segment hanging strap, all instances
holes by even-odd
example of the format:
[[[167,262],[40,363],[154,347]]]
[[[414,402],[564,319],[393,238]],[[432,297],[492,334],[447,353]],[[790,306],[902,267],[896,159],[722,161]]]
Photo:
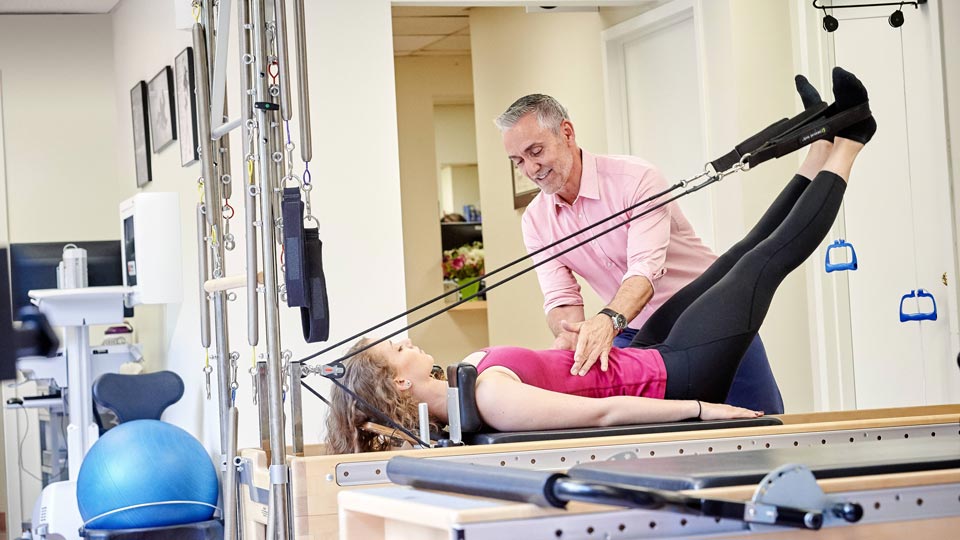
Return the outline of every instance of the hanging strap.
[[[309,305],[307,278],[307,267],[305,258],[303,218],[304,205],[301,199],[300,189],[297,187],[285,188],[283,190],[282,206],[284,262],[284,275],[286,288],[287,304],[291,307],[304,307]]]
[[[322,243],[319,238],[318,228],[303,228],[303,240],[305,248],[304,257],[306,272],[307,304],[301,308],[301,319],[304,338],[308,343],[313,343],[325,341],[329,338],[329,312],[328,299],[322,261]]]

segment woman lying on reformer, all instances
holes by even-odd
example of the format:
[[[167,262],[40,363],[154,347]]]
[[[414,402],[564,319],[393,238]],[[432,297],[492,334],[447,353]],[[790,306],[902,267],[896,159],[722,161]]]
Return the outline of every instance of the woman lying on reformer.
[[[834,139],[814,142],[800,168],[748,235],[722,255],[707,271],[676,294],[653,315],[628,348],[610,350],[607,370],[593,369],[584,376],[570,376],[574,351],[491,347],[470,356],[467,361],[479,360],[475,400],[484,423],[500,431],[543,430],[676,421],[694,418],[705,420],[757,417],[764,413],[722,404],[742,356],[761,326],[777,288],[786,276],[814,252],[831,227],[839,209],[855,157],[877,130],[873,116],[838,131]],[[447,382],[436,378],[433,358],[407,340],[382,343],[345,360],[346,375],[339,381],[404,427],[417,430],[417,403],[426,402],[433,420],[446,424]],[[393,438],[360,429],[365,423],[374,419],[346,391],[334,386],[327,424],[329,453],[347,453],[393,449]],[[841,112],[867,102],[867,91],[855,76],[837,67],[832,74],[836,111]],[[818,93],[801,75],[795,80],[806,108],[821,103]],[[354,352],[371,341],[364,339],[352,347]]]

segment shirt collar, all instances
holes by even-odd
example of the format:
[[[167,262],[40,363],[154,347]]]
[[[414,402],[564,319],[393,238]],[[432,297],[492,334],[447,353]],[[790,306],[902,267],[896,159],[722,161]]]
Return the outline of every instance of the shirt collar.
[[[595,155],[585,150],[580,149],[581,153],[582,166],[579,193],[574,202],[575,205],[580,198],[586,198],[595,200],[599,200],[599,188],[597,168],[597,160]],[[554,194],[549,196],[553,203],[555,210],[559,211],[563,207],[572,205],[567,205],[558,195]]]

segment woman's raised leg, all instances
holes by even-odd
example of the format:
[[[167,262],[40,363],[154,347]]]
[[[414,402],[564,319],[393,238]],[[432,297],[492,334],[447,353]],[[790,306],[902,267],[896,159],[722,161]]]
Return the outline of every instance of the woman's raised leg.
[[[656,347],[662,352],[668,373],[667,398],[697,398],[709,401],[722,401],[725,397],[741,357],[759,329],[779,284],[816,249],[831,227],[839,209],[854,160],[877,127],[872,117],[840,132],[821,170],[799,198],[790,212],[772,234],[744,255],[722,278],[690,304],[677,320],[664,342]],[[834,93],[841,110],[867,101],[867,91],[856,77],[837,67],[834,72]]]

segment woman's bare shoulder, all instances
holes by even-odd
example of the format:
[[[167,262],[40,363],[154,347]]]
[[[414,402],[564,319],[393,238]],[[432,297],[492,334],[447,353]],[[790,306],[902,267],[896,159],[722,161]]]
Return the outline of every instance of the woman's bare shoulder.
[[[470,354],[463,359],[461,362],[471,364],[477,366],[484,357],[488,354],[487,351],[477,351]]]

